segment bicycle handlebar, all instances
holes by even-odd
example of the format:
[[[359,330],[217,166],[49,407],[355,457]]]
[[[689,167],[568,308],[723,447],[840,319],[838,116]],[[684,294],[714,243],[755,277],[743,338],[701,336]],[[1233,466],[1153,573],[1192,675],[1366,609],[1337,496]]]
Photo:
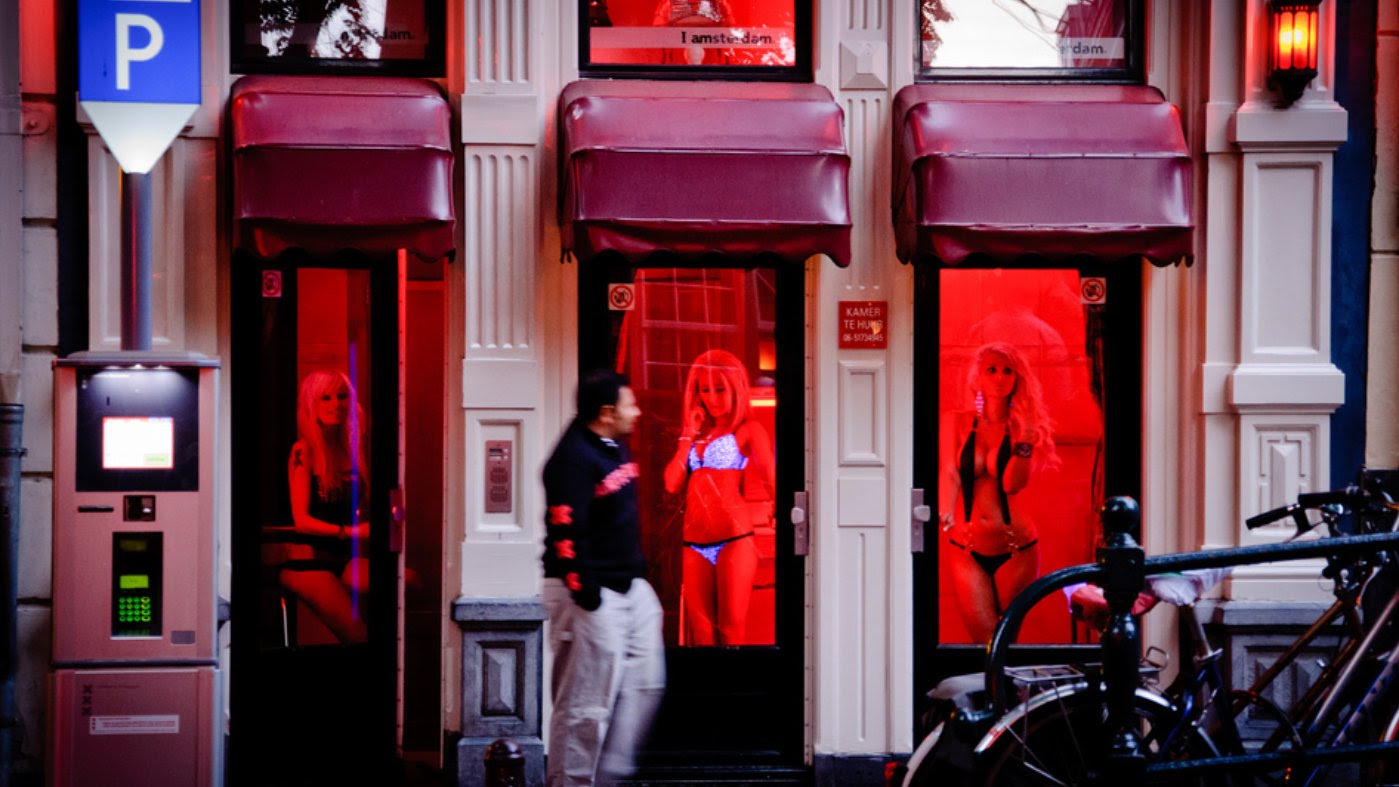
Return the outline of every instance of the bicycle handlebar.
[[[1143,560],[1143,572],[1147,575],[1203,568],[1232,566],[1338,555],[1371,553],[1378,550],[1399,548],[1399,531],[1350,536],[1338,536],[1320,540],[1248,546],[1150,556]],[[1006,671],[1010,647],[1018,635],[1022,622],[1032,607],[1049,594],[1072,583],[1083,581],[1102,584],[1107,572],[1101,564],[1083,564],[1063,568],[1041,577],[1012,599],[998,623],[987,648],[986,681],[990,708],[996,716],[1009,710],[1012,691]]]
[[[1297,529],[1298,535],[1305,533],[1314,527],[1305,514],[1307,507],[1298,502],[1293,503],[1256,515],[1245,520],[1245,526],[1249,531],[1272,523],[1289,516],[1292,518]]]
[[[1365,505],[1373,500],[1372,494],[1356,485],[1349,485],[1343,489],[1320,492],[1298,494],[1296,505],[1303,508],[1318,508],[1325,505],[1339,504],[1349,508],[1355,508]]]

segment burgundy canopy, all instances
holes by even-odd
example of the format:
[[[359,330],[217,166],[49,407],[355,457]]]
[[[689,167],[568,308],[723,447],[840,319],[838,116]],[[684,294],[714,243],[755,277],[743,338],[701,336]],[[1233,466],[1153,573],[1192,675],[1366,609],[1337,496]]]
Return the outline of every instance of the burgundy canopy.
[[[1000,260],[1031,254],[1057,259],[1086,255],[1112,260],[1141,254],[1160,266],[1190,259],[1192,252],[1192,169],[1177,110],[1153,88],[1137,86],[1074,85],[973,85],[921,84],[903,88],[896,97],[893,205],[898,257],[904,261],[932,258],[953,265],[978,252]]]
[[[845,267],[850,258],[849,159],[844,143],[842,111],[825,88],[808,84],[750,83],[682,83],[627,81],[578,81],[566,86],[560,98],[564,248],[583,260],[611,251],[635,262],[660,251],[689,262],[714,253],[741,261],[766,254],[796,262],[821,253]]]
[[[434,260],[454,253],[454,222],[450,107],[431,82],[406,78],[248,76],[237,81],[231,97],[235,240],[239,247],[269,258],[295,246],[322,255],[350,248],[377,255],[406,248],[424,259]]]

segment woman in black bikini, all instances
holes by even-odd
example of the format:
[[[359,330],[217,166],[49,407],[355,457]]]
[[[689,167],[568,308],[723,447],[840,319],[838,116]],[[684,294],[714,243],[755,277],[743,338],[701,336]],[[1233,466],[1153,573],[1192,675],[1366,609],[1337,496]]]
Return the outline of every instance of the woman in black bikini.
[[[282,565],[278,579],[281,586],[303,601],[343,644],[368,640],[365,603],[368,590],[368,562],[365,551],[369,532],[366,493],[368,482],[362,443],[366,429],[364,415],[348,377],[337,371],[313,371],[301,382],[297,412],[298,438],[288,458],[288,480],[296,543],[288,544],[288,560]]]
[[[1007,602],[1039,575],[1038,531],[1025,512],[1014,510],[1013,497],[1029,483],[1034,468],[1055,462],[1056,454],[1039,383],[1014,346],[994,342],[977,349],[968,378],[974,407],[945,413],[941,429],[940,524],[946,538],[941,560],[942,570],[949,572],[962,619],[974,642],[987,643]]]

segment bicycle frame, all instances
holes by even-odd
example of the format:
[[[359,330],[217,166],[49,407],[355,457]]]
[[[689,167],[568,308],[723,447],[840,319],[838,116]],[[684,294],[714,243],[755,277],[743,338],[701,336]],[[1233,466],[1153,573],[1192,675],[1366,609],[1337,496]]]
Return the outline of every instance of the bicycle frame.
[[[1048,594],[1075,582],[1090,582],[1103,586],[1120,636],[1102,638],[1103,665],[1131,663],[1134,669],[1141,648],[1130,615],[1130,601],[1142,586],[1145,575],[1329,556],[1348,556],[1381,550],[1399,550],[1399,531],[1352,536],[1338,536],[1318,541],[1243,547],[1142,558],[1134,543],[1127,539],[1129,546],[1111,545],[1100,550],[1097,564],[1064,568],[1038,579],[1011,601],[996,628],[988,650],[986,668],[989,709],[984,718],[994,721],[1008,711],[1013,691],[1005,671],[1011,646],[1029,610]],[[1305,767],[1320,763],[1399,755],[1399,743],[1320,748],[1291,752],[1220,757],[1181,763],[1145,763],[1135,749],[1135,737],[1129,732],[1123,738],[1123,750],[1112,752],[1108,761],[1121,770],[1112,772],[1115,778],[1167,777],[1176,779],[1181,773],[1230,769],[1271,770],[1286,766]],[[1130,707],[1124,713],[1121,706],[1124,695],[1129,703],[1134,695],[1117,687],[1104,693],[1108,704],[1119,703],[1114,715],[1110,708],[1109,719],[1129,719]],[[1122,679],[1105,670],[1109,687]],[[1311,633],[1314,638],[1324,626]]]

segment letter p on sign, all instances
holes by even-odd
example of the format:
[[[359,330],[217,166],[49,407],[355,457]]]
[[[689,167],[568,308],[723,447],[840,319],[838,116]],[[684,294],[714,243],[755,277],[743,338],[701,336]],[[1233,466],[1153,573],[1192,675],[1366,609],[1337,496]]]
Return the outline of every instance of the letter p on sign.
[[[162,29],[158,22],[148,15],[131,13],[117,13],[116,18],[116,86],[118,90],[130,90],[130,63],[141,62],[152,60],[164,46],[164,37]],[[148,42],[140,48],[132,48],[132,27],[142,27],[148,34]]]

